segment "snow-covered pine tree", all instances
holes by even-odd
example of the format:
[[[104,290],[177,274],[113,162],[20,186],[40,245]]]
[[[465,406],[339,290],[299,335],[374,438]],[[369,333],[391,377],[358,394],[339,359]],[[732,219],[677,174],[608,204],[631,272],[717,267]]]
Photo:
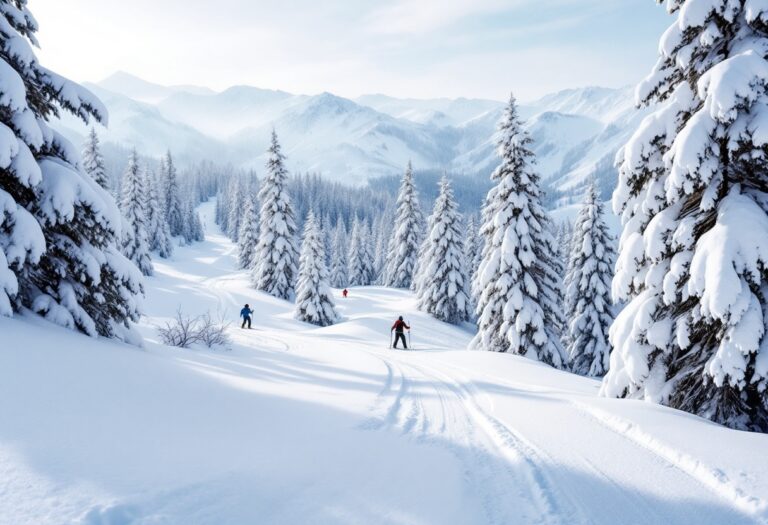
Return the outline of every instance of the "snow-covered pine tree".
[[[159,205],[160,216],[161,220],[157,224],[157,228],[152,237],[152,241],[150,247],[154,251],[162,258],[169,258],[173,255],[174,249],[174,242],[169,229],[168,223],[164,220],[165,216],[165,210],[163,205],[161,202]]]
[[[336,226],[332,246],[332,252],[330,280],[331,285],[337,288],[343,288],[348,286],[347,259],[346,229],[340,216]]]
[[[613,242],[603,217],[603,205],[599,199],[594,181],[589,187],[584,202],[575,222],[572,246],[568,265],[569,271],[566,281],[565,310],[569,321],[568,352],[571,370],[576,374],[598,377],[603,376],[608,370],[610,347],[608,339],[608,330],[613,321],[610,303],[610,285],[614,260]]]
[[[547,260],[554,242],[548,223],[548,218],[541,205],[538,178],[533,169],[534,155],[530,148],[531,141],[519,120],[515,98],[511,97],[499,127],[498,150],[502,162],[490,178],[497,183],[489,192],[484,206],[481,233],[484,239],[483,258],[473,283],[477,299],[478,334],[470,344],[471,348],[520,354],[559,367],[564,365],[564,354],[559,341],[559,334],[553,334],[552,327],[545,326],[545,317],[556,317],[557,312],[552,309],[552,273],[551,260]]]
[[[145,214],[145,224],[147,235],[147,242],[151,252],[152,251],[153,237],[156,229],[159,223],[158,218],[158,197],[153,183],[154,175],[147,164],[141,172],[144,178],[143,183],[144,194],[142,196],[143,209]]]
[[[185,228],[184,220],[185,220],[180,197],[180,191],[176,170],[170,150],[163,159],[161,163],[161,176],[163,183],[163,194],[165,198],[165,202],[166,220],[168,224],[171,235],[176,236],[182,235]]]
[[[284,165],[285,158],[282,154],[276,133],[273,129],[267,165],[267,172],[258,196],[261,204],[260,219],[259,244],[256,252],[257,262],[251,277],[256,288],[281,299],[292,300],[294,296],[294,285],[297,272],[296,225],[288,188],[288,173]]]
[[[563,275],[565,272],[564,265],[559,253],[559,248],[556,237],[556,227],[550,216],[540,207],[539,221],[543,226],[542,231],[537,233],[534,248],[536,255],[536,274],[539,278],[539,303],[544,314],[544,327],[548,337],[548,341],[544,351],[545,355],[551,356],[551,363],[549,358],[544,360],[557,368],[566,368],[568,364],[568,355],[563,343],[563,338],[568,328],[563,309],[564,299]]]
[[[435,202],[432,215],[429,217],[427,230],[421,251],[416,289],[419,309],[432,315],[441,321],[457,324],[467,320],[469,316],[469,298],[467,294],[467,279],[463,247],[464,231],[461,218],[449,181],[444,177],[440,182],[440,192]]]
[[[479,265],[482,253],[482,240],[479,234],[479,229],[474,215],[469,215],[465,221],[464,251],[465,265],[466,272],[470,283],[476,270],[476,265]]]
[[[373,266],[373,255],[371,249],[369,238],[369,230],[366,224],[362,221],[355,217],[352,230],[347,259],[348,259],[348,274],[349,284],[353,286],[367,286],[372,284],[375,278]]]
[[[242,221],[240,233],[238,237],[238,262],[240,268],[245,269],[252,270],[255,265],[254,255],[258,246],[260,222],[259,215],[259,205],[255,195],[250,195],[247,201],[244,216]]]
[[[319,223],[321,231],[323,235],[326,257],[326,267],[330,269],[332,262],[332,258],[334,234],[334,230],[330,216],[327,212]]]
[[[229,191],[231,179],[224,179],[217,192],[215,216],[216,216],[216,224],[219,225],[221,232],[225,234],[228,230],[228,223],[230,202]]]
[[[297,282],[295,316],[298,320],[320,326],[328,326],[333,324],[339,319],[332,297],[332,293],[328,283],[328,272],[325,260],[325,249],[323,237],[313,213],[311,209],[305,223],[303,241],[301,250],[299,270]]]
[[[390,287],[401,288],[410,288],[415,277],[424,221],[418,199],[418,195],[414,183],[412,166],[410,160],[401,183],[397,200],[397,210],[393,228],[388,247],[385,284]]]
[[[386,213],[381,213],[375,220],[372,227],[372,235],[374,265],[375,283],[384,285],[385,281],[386,257],[389,238],[389,229],[387,225],[388,221]]]
[[[243,181],[238,177],[233,180],[232,192],[230,196],[231,200],[229,206],[229,214],[227,222],[227,235],[233,242],[237,243],[245,211],[246,202]]]
[[[571,242],[573,234],[573,225],[570,220],[566,219],[560,223],[557,229],[556,238],[559,254],[565,271],[563,276],[563,280],[569,271],[569,264],[571,248]]]
[[[704,2],[678,0],[667,2],[667,9],[678,18],[661,38],[660,57],[652,73],[637,87],[637,101],[648,105],[659,103],[618,155],[619,183],[613,197],[613,210],[621,216],[623,227],[613,286],[613,301],[630,301],[611,327],[610,338],[614,348],[601,392],[609,396],[641,398],[685,410],[735,428],[768,431],[768,339],[765,332],[768,309],[768,145],[764,116],[768,115],[768,68],[765,45],[768,10],[754,2],[719,0]]]
[[[471,285],[482,257],[482,239],[479,234],[479,230],[478,221],[473,213],[465,219],[464,256],[464,262],[468,285],[467,290],[470,303],[468,320],[474,320],[477,307],[477,301]]]
[[[47,120],[63,111],[73,114],[87,123],[92,118],[106,124],[106,109],[89,91],[43,67],[37,62],[32,45],[36,45],[37,24],[24,2],[0,2],[2,82],[0,89],[0,121],[5,132],[0,140],[6,153],[0,161],[0,315],[11,315],[14,308],[26,307],[44,315],[50,320],[92,335],[131,338],[130,322],[139,319],[137,297],[141,292],[141,275],[119,254],[114,237],[120,230],[120,216],[113,198],[86,174],[77,168],[81,160],[72,145],[48,125]]]
[[[144,185],[146,180],[140,169],[138,154],[134,148],[129,158],[129,162],[122,179],[122,196],[120,204],[120,208],[124,218],[123,225],[125,229],[123,243],[123,252],[127,258],[131,260],[143,274],[149,276],[153,274],[153,268],[149,253],[149,248],[147,234],[147,221],[144,202],[146,193]]]
[[[145,204],[148,241],[150,251],[157,253],[161,258],[167,258],[171,256],[173,252],[173,244],[166,218],[163,202],[159,196],[158,180],[150,170],[146,168],[145,172],[146,176],[145,185],[146,193]]]
[[[191,218],[193,226],[193,241],[197,242],[201,242],[205,240],[204,230],[201,218],[197,210],[192,207],[192,216]]]
[[[105,167],[104,159],[100,151],[99,140],[94,127],[91,127],[90,131],[83,148],[82,157],[82,164],[85,171],[100,186],[105,190],[109,190],[109,181]]]
[[[194,242],[202,242],[205,238],[201,220],[193,201],[189,199],[192,195],[188,195],[182,202],[182,212],[185,226],[182,235],[186,243],[190,244]]]

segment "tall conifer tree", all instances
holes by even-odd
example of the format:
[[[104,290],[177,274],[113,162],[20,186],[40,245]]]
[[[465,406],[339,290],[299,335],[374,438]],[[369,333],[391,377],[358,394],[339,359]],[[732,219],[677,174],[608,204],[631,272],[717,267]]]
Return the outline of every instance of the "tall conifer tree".
[[[629,301],[614,323],[609,336],[614,348],[602,390],[605,395],[638,398],[664,403],[736,428],[768,431],[768,341],[765,328],[768,315],[768,143],[763,116],[768,112],[768,73],[766,43],[768,12],[761,4],[736,0],[676,0],[665,3],[676,19],[662,37],[657,65],[636,91],[639,103],[658,104],[619,154],[619,184],[613,196],[613,211],[621,216],[623,227],[613,288],[614,300]]]
[[[419,308],[442,321],[457,324],[468,320],[470,303],[467,291],[467,278],[463,245],[464,233],[459,212],[448,180],[444,177],[440,183],[440,193],[435,202],[433,212],[429,219],[419,264],[419,273],[416,288]]]
[[[238,259],[240,268],[252,270],[256,263],[254,256],[258,247],[260,222],[259,217],[259,206],[254,194],[247,201],[245,212],[238,238]]]
[[[540,202],[539,178],[533,169],[534,155],[531,149],[531,140],[522,127],[515,100],[512,96],[499,127],[498,150],[502,162],[490,177],[497,184],[489,191],[483,211],[483,224],[481,230],[484,239],[483,258],[473,283],[477,299],[478,334],[471,344],[472,348],[520,354],[559,367],[564,367],[564,353],[559,341],[559,334],[553,333],[552,326],[545,326],[546,319],[553,320],[557,313],[552,307],[552,276],[554,272],[549,259],[554,243],[545,213]]]
[[[397,200],[397,210],[393,229],[388,248],[385,284],[390,287],[401,288],[410,288],[415,277],[423,228],[423,218],[414,182],[412,164],[409,162],[401,184]]]
[[[279,298],[290,300],[294,299],[294,289],[297,272],[296,225],[288,187],[288,173],[284,165],[285,158],[282,154],[276,133],[273,129],[267,164],[267,172],[258,196],[261,204],[259,243],[256,251],[257,263],[251,277],[256,288]]]
[[[129,158],[129,162],[122,180],[122,195],[120,206],[124,219],[123,223],[124,227],[123,252],[137,267],[143,274],[149,276],[153,274],[153,266],[150,260],[147,228],[148,226],[145,207],[145,178],[140,168],[137,151],[133,150]]]
[[[571,370],[578,374],[592,376],[603,376],[608,370],[610,347],[608,339],[608,330],[613,321],[610,299],[610,290],[614,257],[613,242],[603,217],[603,204],[599,201],[594,181],[588,189],[584,203],[575,222],[566,283],[565,308],[570,321],[569,325],[568,350]]]
[[[295,317],[302,321],[320,326],[326,326],[336,323],[338,317],[332,297],[332,293],[328,283],[328,272],[325,260],[325,251],[323,235],[312,211],[310,211],[305,223],[297,285]]]
[[[14,309],[25,307],[44,315],[50,320],[92,335],[131,338],[131,322],[138,319],[137,297],[141,292],[141,276],[119,253],[115,240],[121,228],[120,216],[113,198],[90,177],[78,169],[80,161],[72,145],[48,124],[48,119],[66,111],[88,123],[91,118],[105,124],[107,116],[104,106],[90,92],[40,65],[35,54],[37,24],[23,1],[0,1],[0,19],[4,28],[0,32],[0,62],[3,66],[0,108],[5,155],[0,160],[0,315],[12,315]]]
[[[83,167],[87,174],[98,184],[105,190],[109,190],[109,182],[105,167],[104,159],[101,153],[98,136],[93,126],[89,132],[89,134],[84,146],[82,155]]]

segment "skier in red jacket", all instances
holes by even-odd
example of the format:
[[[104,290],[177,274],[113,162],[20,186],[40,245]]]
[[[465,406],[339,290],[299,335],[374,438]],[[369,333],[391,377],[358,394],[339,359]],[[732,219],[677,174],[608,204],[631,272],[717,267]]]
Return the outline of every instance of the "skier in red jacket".
[[[410,327],[405,323],[401,315],[393,325],[390,332],[394,331],[395,335],[394,348],[396,349],[399,340],[402,340],[403,345],[404,349],[407,349],[406,339],[404,333],[404,328],[410,331]]]

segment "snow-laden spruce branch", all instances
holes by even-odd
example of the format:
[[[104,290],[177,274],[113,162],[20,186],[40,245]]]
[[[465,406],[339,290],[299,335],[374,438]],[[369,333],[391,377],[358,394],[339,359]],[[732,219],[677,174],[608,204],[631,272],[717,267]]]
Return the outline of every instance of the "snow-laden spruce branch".
[[[765,41],[768,11],[754,2],[719,0],[700,2],[676,0],[667,4],[675,19],[660,41],[658,62],[649,76],[638,86],[637,99],[641,104],[657,104],[618,155],[619,183],[613,197],[613,208],[623,224],[613,289],[614,299],[629,302],[611,327],[610,338],[614,348],[602,390],[606,396],[639,398],[663,403],[736,428],[768,431],[768,353],[765,330],[768,307],[768,131],[768,65]]]

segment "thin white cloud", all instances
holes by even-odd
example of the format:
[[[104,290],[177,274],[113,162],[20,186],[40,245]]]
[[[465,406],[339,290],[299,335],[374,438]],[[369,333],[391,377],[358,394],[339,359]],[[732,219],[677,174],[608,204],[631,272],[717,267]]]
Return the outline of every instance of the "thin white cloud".
[[[368,16],[367,28],[374,32],[389,34],[414,33],[427,32],[451,25],[465,17],[473,15],[490,13],[506,10],[521,2],[512,0],[403,0],[397,0],[384,7],[376,10]]]
[[[62,74],[80,80],[99,80],[120,69],[161,84],[196,84],[218,89],[241,83],[308,94],[330,91],[347,97],[369,92],[421,97],[455,95],[503,98],[511,87],[529,96],[582,83],[621,85],[639,79],[655,58],[655,44],[663,28],[656,33],[638,30],[637,17],[651,18],[653,10],[664,11],[645,0],[547,0],[545,9],[542,0],[392,0],[391,4],[370,0],[337,0],[326,4],[315,0],[219,0],[215,3],[192,0],[138,0],[127,4],[122,0],[35,0],[32,9],[40,24],[41,62]],[[610,19],[626,39],[609,45],[595,39],[606,30],[597,21],[614,11],[622,13]]]

